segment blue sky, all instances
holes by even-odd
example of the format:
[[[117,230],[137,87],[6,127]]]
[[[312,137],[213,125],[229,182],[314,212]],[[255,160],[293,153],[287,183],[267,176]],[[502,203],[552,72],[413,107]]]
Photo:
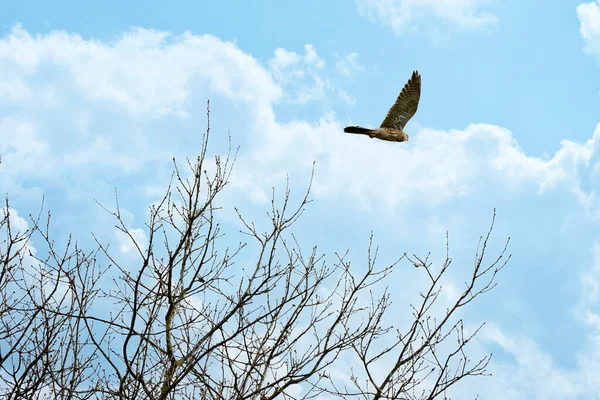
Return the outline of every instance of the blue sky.
[[[225,220],[235,227],[232,207],[238,204],[250,218],[262,219],[272,185],[282,189],[287,173],[298,196],[306,185],[313,161],[317,162],[312,204],[296,228],[305,246],[317,244],[326,252],[351,248],[356,261],[361,262],[371,229],[385,258],[406,252],[443,257],[445,231],[449,230],[456,271],[448,285],[461,285],[461,272],[468,271],[479,235],[487,230],[494,206],[498,214],[493,246],[497,250],[510,235],[513,259],[499,278],[500,286],[464,314],[472,322],[488,321],[473,351],[493,351],[492,378],[475,379],[457,389],[460,397],[480,393],[483,398],[600,399],[600,244],[598,235],[600,166],[600,1],[429,0],[301,1],[297,2],[106,1],[89,4],[74,1],[10,2],[0,15],[0,155],[0,192],[9,194],[14,209],[23,216],[36,210],[44,193],[60,238],[73,231],[82,243],[90,242],[90,230],[107,240],[119,242],[109,217],[99,212],[93,198],[109,204],[117,186],[132,228],[142,229],[147,209],[164,187],[171,170],[170,159],[194,155],[206,124],[205,103],[210,97],[214,152],[225,149],[227,131],[241,150],[230,188],[222,199]],[[342,134],[345,124],[378,125],[414,68],[422,73],[423,88],[419,110],[406,128],[411,140],[400,145]],[[413,284],[398,275],[391,284],[401,292]]]

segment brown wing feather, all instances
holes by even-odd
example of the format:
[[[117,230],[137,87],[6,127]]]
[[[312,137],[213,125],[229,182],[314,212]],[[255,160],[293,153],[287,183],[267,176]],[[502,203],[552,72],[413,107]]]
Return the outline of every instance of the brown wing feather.
[[[392,128],[402,130],[406,124],[413,116],[417,111],[421,88],[421,78],[418,71],[414,71],[412,76],[402,89],[394,105],[390,109],[386,117],[380,126],[383,128]]]

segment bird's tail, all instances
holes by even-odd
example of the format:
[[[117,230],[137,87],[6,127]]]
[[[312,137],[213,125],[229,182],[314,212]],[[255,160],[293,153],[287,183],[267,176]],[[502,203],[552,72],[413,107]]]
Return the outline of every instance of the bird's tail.
[[[368,135],[374,131],[375,130],[360,127],[358,126],[349,126],[344,128],[344,132],[349,133],[363,134],[367,134]]]

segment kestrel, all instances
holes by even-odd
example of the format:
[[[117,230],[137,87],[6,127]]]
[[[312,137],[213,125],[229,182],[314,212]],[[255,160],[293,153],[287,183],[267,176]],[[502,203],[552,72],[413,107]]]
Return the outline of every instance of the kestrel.
[[[369,129],[358,126],[351,126],[344,128],[344,132],[368,135],[371,138],[376,138],[387,141],[400,142],[408,141],[408,136],[403,130],[406,124],[413,116],[417,111],[421,88],[421,78],[418,71],[414,71],[411,77],[401,91],[395,103],[390,109],[386,117],[378,129]]]

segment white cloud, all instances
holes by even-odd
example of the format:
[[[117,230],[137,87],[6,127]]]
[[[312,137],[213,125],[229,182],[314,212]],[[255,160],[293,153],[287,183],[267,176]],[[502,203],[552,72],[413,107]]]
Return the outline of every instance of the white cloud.
[[[31,121],[10,117],[0,118],[0,135],[2,139],[0,142],[0,155],[2,155],[2,169],[9,170],[14,174],[25,174],[30,176],[47,175],[53,167],[53,161],[48,151],[48,145],[40,136],[36,124]]]
[[[553,352],[544,349],[530,337],[514,332],[515,326],[504,330],[489,322],[477,337],[476,341],[482,354],[488,351],[490,345],[500,348],[501,352],[497,350],[488,369],[494,377],[473,380],[470,385],[461,386],[457,391],[463,397],[473,397],[477,394],[486,399],[524,399],[540,398],[554,400],[599,399],[600,383],[597,378],[600,373],[600,316],[597,310],[600,299],[600,244],[595,243],[593,250],[593,259],[587,269],[581,275],[579,292],[581,297],[575,308],[574,318],[582,323],[586,329],[581,337],[573,338],[573,342],[577,344],[578,352],[571,355],[574,363],[570,366],[563,366],[552,357]]]
[[[593,260],[590,267],[581,276],[581,291],[580,302],[576,310],[576,314],[578,318],[592,329],[596,337],[596,341],[600,344],[600,312],[596,309],[598,304],[600,304],[600,243],[596,242],[593,249]]]
[[[320,72],[325,64],[324,60],[320,58],[313,46],[309,44],[304,45],[305,54],[301,55],[295,52],[281,48],[275,49],[274,56],[269,62],[269,66],[275,82],[281,86],[284,91],[286,97],[293,102],[302,104],[314,100],[322,100],[326,97],[326,93],[332,89],[331,84],[320,76]]]
[[[222,41],[210,35],[198,36],[187,33],[174,37],[164,32],[134,28],[112,43],[84,39],[78,35],[56,30],[44,35],[32,36],[18,25],[0,41],[0,70],[7,72],[0,75],[0,103],[16,105],[9,116],[0,117],[0,153],[4,157],[2,169],[16,180],[42,175],[57,180],[64,179],[63,174],[85,173],[91,183],[95,173],[104,177],[114,167],[122,172],[140,171],[148,160],[169,160],[179,145],[185,146],[190,139],[173,142],[172,133],[150,134],[152,119],[170,116],[181,117],[188,113],[192,96],[201,93],[205,102],[210,93],[217,93],[232,103],[251,104],[252,108],[264,110],[281,97],[283,89],[272,80],[270,73],[253,58],[239,50],[234,44]]]
[[[268,60],[269,70],[272,75],[274,83],[280,86],[283,92],[283,96],[287,101],[297,104],[305,104],[312,101],[324,101],[338,99],[347,104],[353,104],[356,100],[341,88],[336,88],[325,75],[324,70],[325,62],[318,54],[313,45],[307,43],[304,47],[304,55],[282,48],[277,48],[272,59]],[[363,68],[356,61],[355,57],[350,57],[350,61],[340,60],[335,68],[345,68],[344,72],[350,73],[352,68]],[[340,61],[345,62],[346,66],[339,66]]]
[[[338,89],[337,93],[339,97],[344,103],[352,105],[356,102],[356,98],[350,95],[346,90],[342,89]]]
[[[356,74],[356,73],[365,70],[364,66],[359,63],[358,58],[358,53],[354,52],[345,55],[337,60],[336,64],[336,68],[339,73],[344,76],[350,77]]]
[[[526,156],[509,130],[497,126],[482,124],[469,125],[465,130],[452,130],[448,132],[425,129],[418,132],[405,145],[372,140],[364,136],[352,136],[344,134],[340,122],[331,114],[315,123],[300,121],[284,124],[274,122],[264,130],[270,137],[258,143],[251,156],[242,159],[243,170],[253,169],[253,178],[259,187],[270,187],[288,172],[310,169],[312,160],[318,160],[314,194],[318,196],[356,199],[365,206],[374,205],[388,209],[415,203],[437,203],[469,194],[482,182],[494,182],[495,187],[518,187],[524,185],[531,187],[539,194],[543,194],[561,185],[583,201],[593,193],[583,191],[578,170],[590,167],[593,156],[598,154],[597,139],[600,135],[600,125],[593,137],[583,145],[564,140],[560,150],[551,158]],[[592,202],[589,212],[598,207]]]
[[[507,335],[492,324],[488,324],[481,333],[477,341],[484,344],[493,344],[501,348],[505,355],[502,361],[496,361],[493,357],[489,369],[494,376],[490,378],[483,378],[479,382],[473,381],[474,386],[470,388],[470,394],[478,393],[482,398],[491,399],[523,399],[540,398],[552,400],[577,399],[593,394],[583,370],[569,370],[559,367],[551,356],[528,337],[520,335]],[[465,385],[462,389],[468,389]]]
[[[31,89],[25,84],[22,79],[17,78],[11,81],[7,81],[2,83],[0,87],[0,97],[7,97],[12,100],[22,100],[30,97],[32,93]]]
[[[373,21],[388,25],[393,29],[395,33],[400,34],[417,24],[428,14],[459,28],[467,28],[472,29],[484,27],[498,23],[497,17],[488,12],[482,10],[484,4],[490,0],[357,0],[358,7],[360,15]]]
[[[274,53],[274,57],[269,62],[271,69],[277,80],[282,81],[305,76],[312,69],[322,69],[324,65],[324,60],[320,58],[312,45],[306,44],[304,47],[305,51],[305,55],[300,55],[292,51],[289,51],[283,48],[277,48]]]
[[[137,252],[138,248],[142,251],[145,251],[145,247],[148,241],[147,236],[143,229],[137,228],[128,228],[130,236],[119,230],[116,230],[115,232],[119,245],[119,250],[123,253]]]
[[[10,91],[15,98],[27,96],[27,86],[21,82],[35,74],[50,74],[52,68],[59,68],[84,96],[89,98],[113,103],[140,117],[159,117],[166,114],[184,114],[191,82],[195,79],[233,100],[256,98],[257,94],[251,91],[260,88],[260,97],[273,100],[281,95],[280,87],[275,86],[264,68],[257,68],[258,61],[238,50],[234,44],[222,41],[210,35],[196,36],[188,32],[176,37],[164,32],[142,29],[133,29],[114,42],[110,43],[83,39],[80,35],[57,31],[33,37],[20,26],[16,26],[6,38],[0,42],[0,60],[4,70],[12,72],[13,76],[3,77],[0,86],[6,92]],[[232,69],[231,65],[245,66],[243,75]],[[18,85],[14,84],[15,73]],[[54,80],[61,77],[53,76]]]
[[[580,28],[580,32],[584,39],[585,43],[584,49],[586,53],[595,55],[600,57],[600,1],[595,2],[583,3],[577,6],[577,14],[581,23]]]
[[[242,153],[234,175],[234,185],[256,201],[266,200],[271,186],[280,183],[288,172],[306,177],[314,160],[318,160],[314,195],[354,199],[364,205],[383,204],[392,209],[400,205],[425,202],[440,202],[471,193],[478,182],[494,180],[499,185],[529,185],[542,194],[562,184],[575,194],[592,214],[597,208],[595,191],[582,189],[580,172],[597,169],[597,139],[600,129],[583,145],[564,140],[560,149],[553,157],[534,157],[524,154],[510,131],[500,127],[483,124],[471,125],[463,130],[440,131],[407,127],[411,141],[401,145],[345,134],[342,124],[332,112],[314,121],[296,120],[280,123],[273,108],[284,95],[289,96],[290,82],[307,78],[314,81],[313,90],[320,91],[316,73],[325,66],[312,45],[306,45],[304,55],[277,48],[267,68],[232,44],[207,35],[198,36],[188,33],[175,37],[163,32],[140,29],[132,30],[113,43],[102,43],[59,31],[33,37],[18,26],[0,43],[0,67],[7,70],[19,66],[11,74],[35,90],[33,77],[58,64],[64,71],[44,84],[52,86],[64,103],[70,95],[69,107],[59,106],[52,115],[62,115],[70,129],[66,131],[59,125],[53,130],[44,124],[20,115],[0,121],[1,135],[11,139],[0,144],[5,160],[3,167],[14,173],[18,171],[34,175],[42,171],[53,171],[54,175],[100,166],[127,171],[141,171],[148,160],[167,159],[177,154],[172,134],[143,134],[141,116],[165,116],[166,109],[178,118],[187,113],[191,94],[205,98],[217,95],[231,102],[251,139]],[[108,102],[123,108],[125,115],[119,123],[130,128],[93,126],[88,109]],[[315,93],[299,91],[296,85],[292,90],[297,101],[306,101]],[[0,87],[11,80],[0,76]],[[79,104],[82,97],[90,102],[83,107]]]

